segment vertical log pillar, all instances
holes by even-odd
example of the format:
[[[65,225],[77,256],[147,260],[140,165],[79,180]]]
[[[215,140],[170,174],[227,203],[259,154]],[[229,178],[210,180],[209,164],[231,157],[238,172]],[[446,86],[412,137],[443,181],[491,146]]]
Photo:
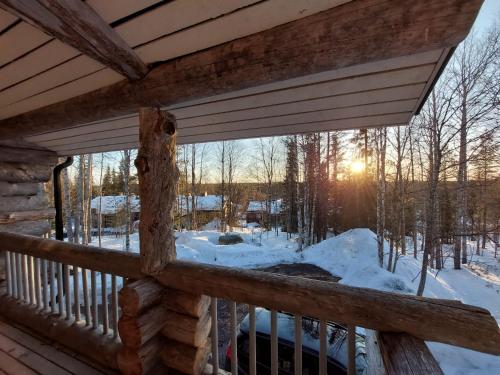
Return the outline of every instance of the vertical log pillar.
[[[137,158],[135,162],[139,179],[139,189],[141,209],[139,229],[140,241],[141,271],[148,275],[154,275],[161,271],[166,264],[176,258],[175,241],[173,230],[173,217],[172,213],[176,199],[177,183],[179,174],[176,162],[176,124],[175,117],[166,111],[150,108],[141,108],[139,114],[140,127],[139,134],[140,145]]]

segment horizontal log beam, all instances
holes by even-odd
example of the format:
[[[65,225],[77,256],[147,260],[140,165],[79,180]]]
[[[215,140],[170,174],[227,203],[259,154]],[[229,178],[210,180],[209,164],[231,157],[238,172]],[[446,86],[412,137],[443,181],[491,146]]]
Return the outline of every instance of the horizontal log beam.
[[[388,375],[410,374],[417,375],[443,375],[443,372],[436,360],[433,356],[425,343],[421,340],[406,334],[380,332],[378,335],[378,342],[385,367],[386,373]]]
[[[209,335],[211,327],[211,319],[208,311],[200,318],[196,318],[170,311],[167,311],[165,315],[165,324],[162,329],[162,333],[166,338],[195,347],[199,347],[204,345]]]
[[[11,162],[0,162],[0,181],[16,183],[37,182],[45,182],[49,181],[52,175],[53,166],[45,164],[34,164]]]
[[[65,128],[98,120],[131,114],[141,107],[154,105],[160,107],[315,73],[453,46],[457,45],[467,35],[483,0],[358,0],[258,33],[160,64],[150,71],[146,78],[133,82],[123,81],[67,100],[0,121],[0,139],[16,138]]]
[[[12,232],[12,234],[35,236],[41,236],[50,232],[51,227],[48,221],[44,219],[45,220],[30,220],[19,222],[9,223],[0,225],[0,232]],[[1,236],[4,233],[0,233]],[[10,250],[9,248],[4,250]]]
[[[163,286],[151,278],[145,278],[143,279],[137,280],[127,284],[119,291],[119,304],[123,314],[132,317],[136,317],[142,312],[151,307],[160,303],[163,297],[165,290]]]
[[[0,7],[11,13],[16,15],[48,34],[75,48],[85,54],[132,80],[139,79],[147,74],[148,68],[126,42],[115,32],[111,26],[107,23],[86,3],[80,0],[0,0]]]
[[[38,182],[32,183],[16,183],[12,182],[0,181],[0,196],[31,196],[35,195],[40,191],[41,186]]]
[[[20,302],[7,295],[1,295],[6,290],[0,290],[0,314],[9,320],[26,327],[49,339],[53,340],[87,357],[108,368],[118,368],[117,359],[117,354],[122,345],[111,335],[104,335],[100,332],[84,325],[84,322],[78,323],[68,320],[64,320],[49,312],[43,312],[35,306]]]
[[[208,341],[202,346],[197,348],[174,341],[166,340],[165,347],[160,354],[160,358],[167,367],[179,371],[183,374],[192,375],[200,375],[203,371],[206,365],[210,348],[210,344]]]
[[[0,219],[2,215],[1,212],[10,211],[14,211],[22,209],[29,211],[42,210],[47,208],[49,204],[48,200],[44,192],[40,192],[36,195],[30,196],[22,196],[0,197]]]
[[[453,301],[427,298],[380,291],[372,289],[352,287],[340,284],[280,275],[257,271],[177,261],[170,264],[156,277],[163,285],[191,293],[197,293],[304,315],[382,331],[395,332],[405,332],[423,340],[440,342],[463,347],[487,353],[500,355],[500,330],[496,321],[487,310]]]
[[[22,235],[5,232],[0,232],[0,248],[4,250],[8,250],[40,258],[97,271],[134,279],[139,279],[143,277],[142,273],[140,272],[139,255],[137,254],[83,245],[73,244],[65,242]]]
[[[0,162],[14,162],[31,163],[40,164],[44,163],[52,166],[57,164],[58,158],[57,154],[55,152],[48,150],[33,149],[20,147],[16,147],[8,146],[0,144]]]
[[[36,210],[24,211],[18,211],[10,212],[0,211],[0,224],[5,224],[18,222],[23,221],[45,219],[50,219],[55,217],[55,210],[51,208],[47,209]]]
[[[125,346],[132,349],[138,349],[155,336],[163,327],[165,323],[167,310],[165,306],[160,304],[151,308],[141,315],[136,317],[132,317],[124,315],[121,316],[118,323],[119,334],[123,344]]]

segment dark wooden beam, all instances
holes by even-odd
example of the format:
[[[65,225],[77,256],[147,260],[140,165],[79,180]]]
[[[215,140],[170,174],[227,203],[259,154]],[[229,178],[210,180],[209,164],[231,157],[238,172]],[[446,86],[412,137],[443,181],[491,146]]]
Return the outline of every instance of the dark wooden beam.
[[[0,0],[0,6],[7,11],[18,16],[48,34],[75,48],[81,52],[95,59],[131,80],[138,80],[147,74],[148,68],[125,41],[86,3],[80,0]]]
[[[483,0],[356,0],[334,8],[252,35],[163,63],[154,68],[144,79],[133,82],[123,81],[65,101],[0,121],[0,139],[25,136],[133,113],[140,107],[163,106],[315,73],[453,46],[457,45],[467,35]]]

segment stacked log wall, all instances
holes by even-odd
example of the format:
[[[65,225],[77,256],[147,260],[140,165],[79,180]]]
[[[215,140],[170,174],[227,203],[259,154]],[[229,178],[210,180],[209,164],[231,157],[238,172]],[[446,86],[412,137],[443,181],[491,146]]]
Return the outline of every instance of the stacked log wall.
[[[152,278],[145,278],[129,283],[120,291],[119,298],[122,314],[119,321],[119,332],[123,347],[118,356],[118,365],[123,374],[130,375],[146,374],[156,372],[161,368],[168,373],[190,374],[197,375],[202,373],[206,365],[210,348],[208,337],[210,332],[209,297],[189,294],[185,292],[165,288]]]
[[[41,236],[47,234],[50,230],[49,220],[55,216],[55,210],[49,207],[49,201],[43,185],[51,179],[53,169],[58,161],[57,154],[23,142],[9,142],[5,141],[0,143],[0,231],[6,231],[30,235]],[[5,279],[5,255],[0,251],[0,281]]]

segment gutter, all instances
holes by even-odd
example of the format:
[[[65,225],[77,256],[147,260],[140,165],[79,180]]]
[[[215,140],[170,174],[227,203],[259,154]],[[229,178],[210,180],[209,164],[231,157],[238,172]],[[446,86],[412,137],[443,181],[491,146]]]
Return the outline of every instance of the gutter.
[[[69,156],[63,163],[59,164],[54,168],[53,175],[54,201],[55,209],[56,213],[55,218],[55,224],[56,240],[63,240],[63,215],[62,208],[61,181],[60,177],[62,170],[73,164],[73,157]]]

